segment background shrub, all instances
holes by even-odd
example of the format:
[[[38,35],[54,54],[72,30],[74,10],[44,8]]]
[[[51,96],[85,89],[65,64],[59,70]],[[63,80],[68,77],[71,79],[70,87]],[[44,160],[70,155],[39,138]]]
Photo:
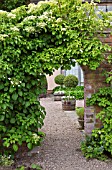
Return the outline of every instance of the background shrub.
[[[0,0],[0,10],[3,9],[1,10],[11,11],[11,10],[23,5],[28,5],[26,4],[30,3],[30,0],[20,0],[22,1],[18,0]]]
[[[58,75],[57,75],[54,80],[56,84],[61,85],[61,86],[65,83],[63,82],[65,77],[63,74],[62,74]]]
[[[76,87],[78,84],[78,78],[76,76],[72,75],[69,75],[65,77],[64,81],[64,85],[67,87]]]
[[[68,91],[68,89],[65,93],[66,96],[71,95],[69,96],[74,96],[76,100],[84,99],[84,91],[83,90],[79,90],[79,91],[74,89],[73,91]]]

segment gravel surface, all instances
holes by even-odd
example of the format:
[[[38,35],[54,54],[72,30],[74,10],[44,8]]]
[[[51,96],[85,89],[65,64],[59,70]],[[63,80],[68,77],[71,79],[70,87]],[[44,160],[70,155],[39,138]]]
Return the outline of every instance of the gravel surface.
[[[40,164],[43,168],[43,170],[98,170],[112,170],[112,160],[105,161],[105,162],[94,159],[87,161],[83,156],[80,150],[80,141],[81,141],[83,137],[82,133],[78,128],[77,118],[75,113],[73,117],[73,112],[63,112],[62,109],[61,102],[59,101],[53,101],[53,98],[43,98],[42,100],[41,98],[41,103],[46,109],[47,114],[45,119],[45,123],[42,129],[46,134],[45,140],[44,141],[40,147],[35,147],[25,158],[25,156],[21,158],[18,162],[20,163],[18,164],[28,164],[26,165],[33,163]],[[7,170],[4,167],[3,170]]]

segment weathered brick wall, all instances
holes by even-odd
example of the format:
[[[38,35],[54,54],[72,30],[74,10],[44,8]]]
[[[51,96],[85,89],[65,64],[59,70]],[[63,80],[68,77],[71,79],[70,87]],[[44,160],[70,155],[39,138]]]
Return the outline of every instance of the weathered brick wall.
[[[85,114],[84,121],[85,119],[85,130],[86,134],[90,134],[92,130],[96,127],[101,127],[102,124],[100,120],[95,118],[97,113],[101,110],[101,108],[97,106],[93,106],[89,107],[86,106],[86,99],[91,97],[92,94],[98,91],[99,88],[104,87],[109,85],[107,83],[106,85],[105,78],[107,78],[103,75],[101,74],[105,71],[111,71],[112,69],[112,65],[110,65],[104,61],[97,70],[93,71],[92,71],[87,67],[82,67],[82,68],[84,72],[84,96],[85,94],[84,98]],[[110,35],[109,31],[107,31],[105,32],[106,36],[105,38],[101,39],[103,43],[108,43],[111,47],[112,45],[112,37]],[[109,54],[107,53],[105,56],[106,56]]]

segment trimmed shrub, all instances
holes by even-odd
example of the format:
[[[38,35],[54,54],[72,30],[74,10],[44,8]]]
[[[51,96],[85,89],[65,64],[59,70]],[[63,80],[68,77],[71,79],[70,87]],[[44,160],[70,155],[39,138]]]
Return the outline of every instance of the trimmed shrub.
[[[69,96],[74,96],[76,100],[79,100],[84,99],[84,91],[82,90],[77,91],[79,90],[70,91],[72,90],[68,91],[66,91],[65,94],[66,96],[71,95]]]
[[[62,74],[60,74],[56,76],[54,80],[56,84],[61,85],[61,86],[65,83],[63,83],[65,76]]]
[[[64,81],[64,85],[67,87],[76,87],[78,84],[78,78],[76,76],[72,75],[69,75],[65,77]]]

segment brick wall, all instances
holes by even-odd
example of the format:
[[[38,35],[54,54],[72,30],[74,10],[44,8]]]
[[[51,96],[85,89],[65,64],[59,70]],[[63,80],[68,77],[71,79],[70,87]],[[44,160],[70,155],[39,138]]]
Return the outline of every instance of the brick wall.
[[[101,110],[101,108],[97,106],[87,107],[86,104],[86,99],[91,97],[92,94],[98,91],[99,88],[104,87],[109,85],[107,83],[106,85],[105,78],[107,78],[103,75],[102,74],[104,70],[107,71],[111,71],[112,69],[112,65],[109,65],[106,61],[102,63],[101,63],[100,67],[95,70],[96,71],[92,71],[87,67],[82,67],[82,68],[84,72],[84,92],[85,94],[84,99],[85,115],[84,120],[85,118],[85,130],[86,134],[90,134],[92,130],[96,127],[101,127],[102,124],[100,120],[95,118],[96,114]],[[109,31],[107,31],[105,32],[106,36],[104,39],[101,39],[103,43],[108,43],[111,47],[112,45],[112,39],[110,35]],[[109,55],[108,54],[107,52],[105,56]]]

